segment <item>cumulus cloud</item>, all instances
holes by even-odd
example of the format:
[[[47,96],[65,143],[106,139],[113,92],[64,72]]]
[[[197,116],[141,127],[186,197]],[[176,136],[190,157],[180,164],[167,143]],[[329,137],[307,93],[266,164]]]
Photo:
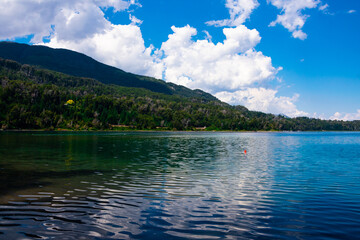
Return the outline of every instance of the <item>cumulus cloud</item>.
[[[121,11],[126,9],[137,2],[133,0],[128,1],[122,0],[63,0],[59,1],[35,0],[0,0],[0,22],[4,23],[0,29],[0,39],[13,39],[20,36],[34,35],[32,42],[36,43],[41,42],[43,38],[48,36],[55,30],[62,33],[60,37],[69,38],[73,37],[77,33],[77,38],[86,37],[99,31],[104,27],[105,21],[102,11],[99,7],[105,7],[103,8],[113,7],[115,11]],[[81,31],[75,31],[81,28]]]
[[[264,54],[255,50],[256,45],[260,42],[261,38],[258,31],[254,29],[250,30],[242,24],[234,28],[224,28],[223,32],[225,36],[225,41],[215,44],[208,39],[195,41],[191,38],[197,35],[196,29],[189,26],[180,28],[172,27],[174,33],[170,35],[168,40],[162,44],[161,50],[163,53],[162,63],[164,64],[164,75],[166,80],[189,87],[193,89],[198,88],[202,89],[211,93],[221,100],[233,105],[243,105],[252,110],[278,114],[284,114],[291,117],[304,116],[308,116],[308,113],[298,110],[295,104],[300,95],[296,94],[292,97],[277,96],[277,91],[260,86],[273,79],[281,68],[275,68],[272,64],[271,58],[263,55]]]
[[[282,11],[282,14],[277,16],[277,18],[275,21],[271,22],[269,26],[274,26],[278,24],[281,24],[291,32],[294,38],[305,39],[307,38],[307,35],[301,30],[304,25],[308,15],[302,15],[301,10],[308,8],[313,8],[317,6],[318,2],[313,0],[299,1],[273,0],[269,0],[272,4]]]
[[[59,10],[53,21],[54,25],[52,34],[54,32],[59,40],[69,41],[85,39],[91,37],[95,34],[102,32],[106,29],[109,23],[104,19],[104,14],[99,7],[94,4],[90,4],[81,2],[74,2],[74,5],[70,8],[63,8]],[[41,42],[41,39],[37,39],[36,38],[37,42]]]
[[[109,23],[104,30],[90,37],[81,39],[76,41],[58,38],[58,34],[55,34],[53,38],[46,45],[55,48],[65,48],[85,53],[99,61],[112,66],[115,66],[130,72],[161,78],[162,74],[162,64],[156,61],[156,58],[152,57],[153,50],[152,46],[146,48],[144,42],[139,26],[133,24],[127,25],[114,25]]]
[[[230,15],[230,19],[220,20],[215,20],[209,21],[205,24],[216,26],[218,27],[231,26],[238,26],[244,23],[250,16],[254,9],[256,9],[259,5],[258,1],[256,0],[226,0],[226,7],[229,11]]]
[[[302,29],[306,21],[309,16],[302,13],[303,10],[307,9],[320,8],[318,9],[324,11],[328,8],[328,4],[321,4],[321,0],[268,0],[271,4],[280,9],[282,14],[278,15],[275,21],[271,22],[269,26],[275,26],[278,24],[280,24],[291,32],[293,37],[303,40],[307,38],[307,34],[302,31]]]
[[[249,110],[253,110],[276,114],[284,114],[290,117],[308,116],[309,114],[305,112],[298,110],[295,104],[299,97],[298,93],[291,97],[277,96],[277,91],[272,89],[266,89],[261,87],[259,88],[249,88],[243,89],[233,92],[229,92],[225,91],[216,93],[215,96],[221,100],[229,103],[235,105],[242,105],[246,106]]]
[[[281,14],[277,15],[277,19],[269,24],[269,26],[275,26],[278,24],[280,24],[291,32],[293,37],[303,40],[307,38],[307,34],[302,31],[302,29],[309,15],[302,14],[303,10],[317,8],[327,14],[328,4],[322,4],[321,0],[268,0],[266,1],[281,10]],[[219,27],[223,27],[228,26],[233,27],[241,25],[248,19],[252,13],[259,5],[258,0],[226,0],[226,7],[229,11],[230,15],[230,19],[220,20],[214,20],[206,22],[207,26],[208,25]],[[353,13],[355,11],[350,9],[349,13]]]
[[[360,109],[358,109],[356,113],[343,113],[337,112],[332,116],[329,118],[332,120],[342,120],[347,121],[360,120]]]
[[[257,30],[251,30],[242,25],[235,28],[225,28],[223,31],[225,38],[224,42],[215,44],[208,40],[201,40],[193,41],[191,38],[197,34],[196,29],[189,26],[180,28],[172,27],[174,33],[170,35],[168,40],[162,44],[161,50],[164,55],[162,61],[165,67],[164,74],[166,80],[192,88],[199,88],[214,93],[220,90],[235,90],[242,87],[265,81],[274,77],[279,69],[272,67],[271,58],[265,56],[260,52],[255,51],[254,47],[259,43],[261,39]]]

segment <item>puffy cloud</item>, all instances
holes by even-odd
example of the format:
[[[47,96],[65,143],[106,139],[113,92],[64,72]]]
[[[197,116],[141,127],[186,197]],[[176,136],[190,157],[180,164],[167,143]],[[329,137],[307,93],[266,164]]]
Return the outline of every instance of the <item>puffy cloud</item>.
[[[250,16],[254,9],[256,9],[259,5],[258,1],[256,0],[226,0],[226,8],[228,8],[230,15],[230,19],[220,20],[214,21],[216,20],[208,21],[207,24],[209,25],[213,25],[218,27],[229,26],[238,26],[244,23]]]
[[[214,93],[220,90],[234,90],[246,86],[265,81],[274,77],[278,70],[272,66],[271,59],[258,52],[253,49],[261,40],[258,31],[248,29],[243,24],[235,28],[225,28],[223,31],[226,38],[223,43],[219,43],[215,44],[208,40],[201,40],[193,41],[191,38],[197,34],[197,30],[189,26],[180,28],[172,27],[174,33],[170,35],[168,40],[162,44],[161,50],[164,55],[162,61],[165,67],[164,74],[166,80],[192,88],[199,88]]]
[[[226,91],[215,94],[215,96],[221,100],[229,103],[235,105],[242,105],[246,106],[249,110],[253,110],[277,114],[284,114],[291,117],[308,116],[309,114],[305,112],[298,110],[295,104],[299,97],[298,93],[292,97],[276,96],[277,92],[276,90],[261,88],[247,88],[232,92],[226,92]]]
[[[337,112],[332,116],[329,118],[332,120],[342,120],[347,121],[360,120],[360,109],[358,109],[356,113],[341,113]]]
[[[69,41],[85,39],[91,37],[95,34],[102,32],[109,26],[109,22],[104,19],[104,14],[99,7],[94,4],[90,4],[82,2],[74,2],[74,5],[70,8],[63,8],[58,12],[53,21],[55,23],[53,29],[53,34],[55,33],[58,40],[62,40]]]
[[[278,24],[282,25],[291,32],[293,37],[303,40],[307,38],[307,34],[302,31],[302,29],[306,21],[309,16],[302,13],[303,10],[308,9],[318,8],[323,11],[324,11],[328,8],[328,4],[322,5],[320,0],[268,0],[270,3],[279,9],[281,9],[282,14],[278,15],[275,21],[271,22],[269,26],[274,26]]]
[[[293,37],[303,40],[307,38],[307,34],[302,31],[302,29],[306,21],[309,16],[302,13],[303,10],[317,8],[322,11],[326,13],[329,6],[328,4],[322,4],[320,0],[266,0],[270,3],[276,7],[281,10],[281,14],[278,15],[276,20],[270,23],[269,26],[275,26],[279,24],[283,26],[291,32]],[[206,22],[207,25],[218,26],[216,27],[233,26],[231,27],[242,25],[249,18],[251,14],[259,5],[258,0],[226,0],[226,7],[229,11],[230,15],[230,19],[220,20],[214,20]],[[350,13],[354,12],[351,9],[349,12]]]
[[[118,67],[127,71],[139,74],[147,75],[161,78],[162,74],[162,64],[156,61],[156,59],[152,56],[153,50],[152,46],[146,48],[144,42],[139,26],[133,24],[127,25],[114,25],[109,23],[104,30],[90,37],[81,39],[76,41],[60,39],[56,33],[46,45],[55,48],[63,48],[70,49],[84,53],[96,59],[109,65]]]
[[[57,3],[42,1],[23,1],[1,0],[0,3],[0,22],[3,23],[0,29],[0,39],[11,39],[16,37],[29,35],[35,33],[36,35],[45,36],[49,35],[49,32],[51,28],[51,23],[54,18]]]
[[[0,0],[0,22],[4,23],[0,29],[0,39],[11,39],[18,37],[34,34],[33,43],[41,42],[43,38],[49,36],[55,29],[64,39],[75,37],[79,38],[86,37],[101,30],[106,22],[104,18],[103,13],[99,7],[105,7],[103,8],[113,7],[115,11],[119,11],[124,10],[137,3],[133,0],[128,1],[122,0],[63,0],[59,1],[53,0]]]
[[[129,17],[130,20],[132,24],[140,25],[144,22],[143,21],[130,14]]]
[[[225,37],[224,42],[215,44],[208,40],[191,40],[197,33],[196,29],[189,26],[180,28],[172,27],[174,33],[170,35],[168,41],[164,42],[161,48],[163,55],[162,61],[164,65],[164,75],[166,80],[189,87],[193,89],[198,88],[202,89],[211,93],[221,100],[233,105],[243,105],[252,110],[278,114],[284,114],[292,117],[301,116],[307,116],[308,113],[298,110],[295,103],[300,95],[297,94],[290,98],[290,97],[277,96],[277,91],[260,87],[263,83],[273,79],[279,70],[272,66],[271,58],[263,55],[261,52],[257,52],[254,48],[260,42],[261,38],[256,30],[251,30],[242,25],[235,28],[226,28],[223,30]]]
[[[292,117],[301,116],[307,116],[307,113],[298,110],[295,103],[300,95],[295,95],[291,98],[288,97],[276,96],[278,91],[261,87],[253,87],[256,85],[260,85],[264,82],[272,79],[281,68],[277,69],[272,66],[271,58],[265,56],[260,52],[255,51],[254,48],[261,40],[259,33],[255,30],[251,30],[242,25],[235,28],[225,28],[223,31],[226,38],[223,43],[215,44],[208,40],[201,40],[193,41],[191,38],[197,34],[197,30],[188,26],[181,28],[172,27],[174,33],[169,36],[169,40],[163,43],[161,50],[164,54],[163,61],[165,68],[164,76],[167,81],[171,81],[192,88],[200,88],[212,93],[221,100],[234,105],[243,105],[252,110],[275,113],[276,114],[284,114]]]

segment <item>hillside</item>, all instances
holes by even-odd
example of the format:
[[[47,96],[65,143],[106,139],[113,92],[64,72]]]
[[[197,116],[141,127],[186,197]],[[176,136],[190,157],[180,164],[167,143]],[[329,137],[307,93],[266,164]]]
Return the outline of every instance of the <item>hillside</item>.
[[[140,76],[126,72],[117,68],[106,65],[95,60],[83,54],[69,50],[63,49],[55,49],[43,46],[33,46],[11,42],[0,42],[0,58],[9,59],[13,60],[22,64],[28,64],[74,76],[92,78],[106,84],[113,84],[121,86],[129,87],[144,88],[156,92],[172,95],[179,95],[189,97],[200,97],[207,101],[212,101],[217,99],[213,96],[200,90],[191,90],[182,86],[149,77]]]
[[[237,131],[244,130],[303,130],[360,130],[360,121],[347,122],[341,121],[326,121],[317,119],[301,118],[290,118],[251,111],[241,106],[231,106],[216,99],[205,101],[201,95],[188,96],[176,94],[169,94],[154,92],[144,88],[126,87],[110,84],[105,84],[93,79],[67,75],[62,73],[21,64],[11,60],[0,59],[0,129],[60,129],[83,130],[112,129],[150,129],[173,130],[198,130],[206,126],[206,130],[233,130]]]

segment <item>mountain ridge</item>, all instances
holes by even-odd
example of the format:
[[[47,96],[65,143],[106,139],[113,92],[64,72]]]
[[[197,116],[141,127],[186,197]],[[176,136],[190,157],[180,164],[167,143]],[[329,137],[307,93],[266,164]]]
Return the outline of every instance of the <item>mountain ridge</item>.
[[[143,76],[126,72],[118,68],[104,64],[84,54],[74,51],[66,49],[56,49],[45,46],[25,44],[5,41],[6,42],[0,42],[0,56],[1,58],[13,60],[22,64],[27,64],[36,66],[40,68],[51,70],[74,76],[92,78],[106,84],[113,84],[126,87],[131,87],[144,88],[156,92],[171,95],[175,94],[187,96],[189,97],[194,96],[212,101],[217,99],[217,98],[208,93],[198,89],[194,90],[189,89],[183,86],[172,83],[168,83],[162,80],[156,79],[151,77]]]

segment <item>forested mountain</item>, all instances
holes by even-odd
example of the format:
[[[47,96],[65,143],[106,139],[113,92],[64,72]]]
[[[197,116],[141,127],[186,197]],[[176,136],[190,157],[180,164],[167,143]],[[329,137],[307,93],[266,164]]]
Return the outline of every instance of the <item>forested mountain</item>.
[[[113,84],[121,86],[129,87],[144,88],[156,92],[172,95],[179,95],[191,97],[201,97],[208,100],[215,100],[216,98],[210,94],[207,93],[200,90],[191,90],[182,86],[149,77],[141,76],[126,72],[114,67],[109,66],[99,62],[83,54],[69,50],[63,49],[55,49],[43,46],[33,46],[11,42],[0,42],[0,58],[9,59],[13,60],[22,64],[28,64],[74,76],[92,78],[106,84]]]
[[[148,89],[132,87],[127,87],[111,84],[105,84],[94,79],[73,76],[28,65],[23,65],[11,60],[0,59],[0,129],[70,129],[74,130],[103,129],[149,129],[178,130],[200,130],[206,126],[206,130],[355,130],[360,131],[360,121],[347,122],[341,121],[326,121],[317,119],[301,118],[290,118],[250,111],[241,106],[231,106],[201,92],[194,92],[186,88],[182,87],[187,94],[181,94],[175,91],[173,94],[155,92]]]

